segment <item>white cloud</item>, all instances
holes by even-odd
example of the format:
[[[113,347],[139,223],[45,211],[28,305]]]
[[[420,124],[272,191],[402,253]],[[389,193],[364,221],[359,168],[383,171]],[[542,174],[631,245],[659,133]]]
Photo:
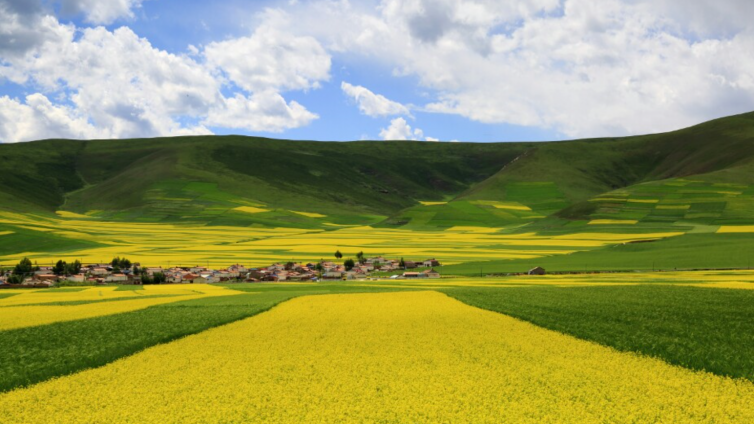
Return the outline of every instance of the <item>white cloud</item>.
[[[379,136],[384,140],[410,140],[439,141],[438,139],[431,137],[425,137],[423,131],[417,128],[413,129],[411,127],[404,118],[400,117],[393,119],[388,127],[381,130]]]
[[[204,52],[209,65],[221,69],[226,72],[231,81],[249,92],[272,89],[283,90],[303,90],[320,87],[320,81],[326,81],[329,77],[331,62],[330,56],[314,37],[306,36],[296,37],[285,31],[280,31],[267,25],[262,25],[249,37],[243,37],[209,44]]]
[[[108,23],[133,16],[143,0],[0,0],[0,80],[8,79],[47,99],[47,108],[38,96],[21,100],[4,98],[3,140],[20,140],[16,134],[37,134],[21,122],[8,122],[10,109],[39,126],[41,134],[54,127],[71,136],[85,137],[93,130],[108,137],[132,137],[207,132],[207,126],[275,131],[304,126],[318,116],[280,94],[288,91],[316,89],[330,79],[331,56],[362,68],[390,69],[394,78],[408,77],[428,94],[421,111],[459,115],[483,123],[506,123],[552,129],[572,137],[632,134],[670,130],[713,118],[754,109],[754,26],[749,17],[754,11],[754,3],[747,0],[693,0],[685,2],[666,0],[537,0],[519,1],[477,0],[377,0],[370,2],[319,0],[283,3],[255,15],[255,29],[249,36],[224,40],[188,50],[189,54],[174,54],[158,48],[129,29],[81,28],[62,24],[52,14],[58,4],[62,13],[83,14],[89,23]],[[369,116],[409,115],[408,107],[358,86],[343,83],[340,88]],[[382,131],[392,137],[426,139],[401,118]]]
[[[213,108],[204,122],[205,125],[237,129],[245,129],[251,131],[281,132],[287,129],[305,126],[319,117],[294,101],[289,103],[278,93],[270,91],[256,93],[249,97],[238,94],[234,97],[225,100],[223,107]]]
[[[11,142],[51,138],[95,138],[103,136],[103,133],[87,122],[86,118],[79,116],[73,108],[53,105],[48,98],[41,94],[34,94],[26,97],[25,104],[8,96],[0,97],[0,140]]]
[[[322,1],[301,3],[287,8],[288,20],[275,20],[275,13],[269,12],[271,22],[298,35],[314,35],[325,47],[366,64],[393,67],[395,77],[412,77],[435,98],[424,107],[426,111],[459,115],[484,123],[504,123],[553,129],[572,137],[633,134],[671,130],[717,117],[754,110],[754,55],[754,27],[746,11],[754,11],[753,3],[742,0],[697,0],[686,2],[635,0],[540,0],[503,2],[492,0],[382,0],[377,10],[354,3]]]
[[[110,31],[103,27],[77,29],[70,25],[62,25],[53,17],[45,15],[41,19],[50,29],[47,36],[30,40],[27,46],[7,54],[0,48],[0,79],[5,78],[39,93],[22,103],[8,98],[3,101],[6,119],[0,120],[0,142],[30,140],[38,136],[55,136],[53,129],[59,129],[59,137],[86,138],[94,136],[105,138],[127,138],[211,133],[208,126],[279,132],[308,124],[318,116],[296,102],[287,103],[277,90],[315,88],[329,71],[329,56],[325,56],[326,68],[322,66],[321,47],[304,52],[314,39],[281,36],[272,41],[269,33],[257,31],[252,39],[260,34],[264,41],[261,45],[271,47],[264,57],[274,57],[277,49],[288,50],[289,56],[281,54],[274,63],[259,63],[259,73],[254,75],[252,67],[236,66],[230,61],[221,61],[206,65],[199,54],[177,55],[158,49],[126,27]],[[231,94],[227,99],[222,92],[223,87],[229,83],[224,74],[248,92]],[[19,112],[19,123],[7,118],[11,110]],[[18,26],[3,27],[0,18],[0,30],[18,31]],[[34,107],[42,97],[47,101],[46,107]],[[261,50],[240,52],[246,54],[261,54]],[[295,65],[297,53],[302,53],[299,64]],[[232,39],[224,48],[233,47]]]
[[[9,59],[19,57],[48,41],[57,39],[70,28],[60,25],[55,17],[45,14],[41,4],[38,0],[0,0],[0,63],[4,62]]]
[[[410,113],[407,107],[397,102],[390,100],[383,96],[375,93],[362,86],[355,86],[343,81],[340,86],[344,93],[356,101],[361,112],[366,115],[372,117],[378,117],[394,115],[409,115]]]
[[[143,0],[61,0],[61,9],[62,13],[67,15],[78,14],[84,14],[88,22],[95,24],[109,24],[121,18],[130,18],[134,17],[133,9],[140,7]]]
[[[12,62],[10,79],[18,83],[30,83],[48,92],[70,93],[69,98],[79,114],[86,116],[96,127],[107,131],[110,137],[143,137],[184,133],[189,128],[179,125],[175,117],[198,117],[207,113],[209,108],[221,100],[219,92],[220,84],[208,71],[190,58],[174,55],[152,47],[146,39],[140,38],[125,26],[112,32],[101,27],[82,30],[79,40],[73,40],[74,32],[72,28],[57,40],[47,42],[34,53]],[[204,134],[206,129],[196,128]]]

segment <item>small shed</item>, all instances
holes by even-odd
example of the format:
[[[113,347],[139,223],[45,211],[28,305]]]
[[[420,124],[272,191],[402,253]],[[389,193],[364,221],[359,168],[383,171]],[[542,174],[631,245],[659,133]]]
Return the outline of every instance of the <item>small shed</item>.
[[[546,273],[545,269],[541,267],[537,267],[533,268],[528,271],[528,275],[545,275]]]

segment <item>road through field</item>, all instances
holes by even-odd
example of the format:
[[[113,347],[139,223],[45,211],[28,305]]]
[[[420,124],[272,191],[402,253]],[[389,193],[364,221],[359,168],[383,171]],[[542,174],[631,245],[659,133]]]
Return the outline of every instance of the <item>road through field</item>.
[[[729,379],[672,366],[661,361],[614,350],[547,330],[503,315],[474,308],[435,292],[405,292],[393,293],[309,296],[290,301],[260,315],[147,350],[102,367],[0,395],[0,422],[56,423],[79,422],[314,422],[363,421],[430,422],[754,422],[754,385],[747,381]]]

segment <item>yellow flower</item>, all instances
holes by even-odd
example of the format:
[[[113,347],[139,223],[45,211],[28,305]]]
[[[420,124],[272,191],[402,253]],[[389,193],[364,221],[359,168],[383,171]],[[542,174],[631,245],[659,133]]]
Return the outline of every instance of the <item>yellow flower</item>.
[[[473,308],[435,292],[404,292],[396,293],[310,296],[284,303],[266,313],[147,350],[103,367],[0,395],[0,423],[60,423],[347,422],[599,423],[694,422],[737,423],[754,422],[754,384],[744,380],[734,380],[672,366],[659,360],[623,353],[498,314]]]

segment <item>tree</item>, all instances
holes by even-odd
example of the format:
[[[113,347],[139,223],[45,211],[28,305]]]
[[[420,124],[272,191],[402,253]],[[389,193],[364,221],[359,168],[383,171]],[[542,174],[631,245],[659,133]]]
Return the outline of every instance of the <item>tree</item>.
[[[373,262],[374,269],[376,270],[380,268],[381,267],[381,263],[378,261],[374,261],[376,262]]]
[[[14,274],[10,276],[9,276],[7,280],[8,285],[9,284],[22,284],[24,279],[23,275]]]
[[[336,259],[341,259],[343,257],[342,253],[338,250],[337,250],[334,255]]]
[[[80,273],[81,272],[81,268],[82,266],[80,261],[78,260],[73,261],[75,262],[66,265],[66,269],[65,271],[66,275],[75,275]]]
[[[400,268],[405,269],[406,267],[405,262],[403,256],[400,260],[399,265]]]
[[[25,257],[15,267],[13,272],[15,275],[26,276],[31,274],[38,270],[39,268],[32,265],[32,263],[29,259]]]
[[[130,269],[132,264],[130,260],[126,258],[115,257],[110,263],[113,268],[126,269]]]
[[[344,262],[344,266],[347,272],[353,269],[355,265],[355,264],[354,260],[349,258],[350,259],[345,260]]]
[[[292,262],[288,262],[284,265],[284,269],[287,271],[291,271],[293,268],[294,267],[294,263]]]
[[[161,284],[166,282],[166,278],[164,273],[159,272],[155,272],[153,276],[153,283],[156,284]]]
[[[357,260],[360,262],[358,263],[364,264],[366,261],[363,251],[361,251],[356,254]]]
[[[59,260],[54,266],[52,269],[52,271],[54,274],[59,276],[64,274],[66,271],[66,264],[63,260]]]

